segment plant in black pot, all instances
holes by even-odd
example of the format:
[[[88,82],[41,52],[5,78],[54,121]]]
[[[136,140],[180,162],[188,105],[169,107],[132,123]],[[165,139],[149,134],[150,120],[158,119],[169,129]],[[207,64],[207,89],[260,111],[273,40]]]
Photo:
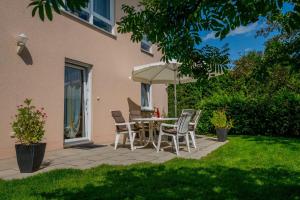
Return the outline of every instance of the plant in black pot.
[[[43,160],[45,152],[46,143],[41,143],[44,135],[45,131],[44,127],[47,116],[43,108],[39,109],[35,109],[37,108],[31,104],[32,100],[30,99],[25,99],[24,105],[19,105],[17,110],[17,114],[15,115],[15,119],[12,123],[12,128],[16,137],[19,143],[15,145],[17,161],[19,168],[21,173],[30,173],[38,170]]]
[[[216,130],[218,141],[222,142],[226,141],[228,132],[233,126],[233,122],[232,120],[228,120],[226,114],[224,110],[213,111],[213,115],[210,120],[211,122],[214,126]]]

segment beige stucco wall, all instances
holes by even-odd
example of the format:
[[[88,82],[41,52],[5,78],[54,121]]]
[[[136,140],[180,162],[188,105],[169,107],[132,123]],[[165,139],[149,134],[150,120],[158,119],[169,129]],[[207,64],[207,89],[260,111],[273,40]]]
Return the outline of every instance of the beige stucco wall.
[[[14,148],[15,140],[10,137],[11,128],[10,123],[16,111],[16,106],[21,103],[27,97],[32,98],[35,105],[45,107],[48,116],[45,139],[47,143],[47,151],[63,148],[64,81],[64,63],[66,57],[93,65],[92,70],[92,140],[97,143],[111,143],[114,139],[114,130],[113,121],[110,114],[110,110],[119,109],[128,117],[128,108],[127,101],[128,97],[140,104],[140,84],[129,79],[133,66],[154,62],[160,60],[160,54],[154,50],[154,57],[150,56],[140,51],[140,44],[130,42],[130,34],[123,35],[117,34],[115,39],[70,17],[55,15],[53,22],[43,22],[37,18],[31,18],[31,10],[26,8],[30,0],[0,0],[0,7],[0,158],[14,156],[15,152]],[[167,97],[165,85],[155,85],[153,89],[153,98],[154,104],[167,112]],[[22,59],[16,52],[16,36],[21,33],[25,33],[29,39],[27,47],[32,60]],[[117,20],[121,15],[120,7],[124,0],[116,0],[116,12]],[[101,98],[97,102],[97,97]],[[132,4],[132,0],[128,0]]]

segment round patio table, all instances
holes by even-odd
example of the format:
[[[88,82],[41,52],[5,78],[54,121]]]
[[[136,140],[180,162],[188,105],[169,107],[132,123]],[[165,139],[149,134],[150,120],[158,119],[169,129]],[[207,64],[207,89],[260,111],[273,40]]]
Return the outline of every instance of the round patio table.
[[[172,121],[176,121],[179,119],[177,118],[164,118],[153,117],[149,118],[136,118],[132,119],[132,121],[141,123],[143,124],[147,122],[149,123],[149,138],[145,145],[141,146],[137,146],[134,148],[144,148],[150,144],[151,143],[157,150],[157,147],[154,140],[154,124],[155,122]],[[143,130],[144,132],[144,129]]]

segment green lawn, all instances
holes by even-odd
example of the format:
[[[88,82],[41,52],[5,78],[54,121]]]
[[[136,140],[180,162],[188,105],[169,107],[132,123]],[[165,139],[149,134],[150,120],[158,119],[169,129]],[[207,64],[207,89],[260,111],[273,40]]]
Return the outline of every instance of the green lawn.
[[[149,164],[149,163],[133,165],[125,167],[114,167],[106,165],[84,171],[78,170],[58,170],[21,180],[5,181],[0,181],[0,199],[152,199],[268,199],[300,199],[300,139],[294,139],[261,137],[231,137],[230,142],[201,160],[195,160],[175,159],[163,164]]]

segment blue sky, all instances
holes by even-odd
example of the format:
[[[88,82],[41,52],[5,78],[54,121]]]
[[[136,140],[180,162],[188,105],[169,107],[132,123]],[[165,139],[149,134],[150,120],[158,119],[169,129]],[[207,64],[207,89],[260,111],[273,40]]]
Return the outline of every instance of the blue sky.
[[[261,37],[263,36],[256,37],[256,32],[264,26],[266,24],[262,21],[258,21],[258,22],[251,24],[247,26],[243,26],[239,27],[232,31],[227,35],[227,37],[222,40],[219,39],[214,37],[214,33],[212,32],[204,32],[200,34],[202,37],[203,41],[201,45],[201,47],[207,45],[209,45],[217,47],[221,47],[225,45],[226,44],[228,44],[230,49],[229,54],[230,52],[230,58],[232,61],[237,59],[242,55],[250,51],[263,51],[264,49],[264,43],[270,38],[276,34],[274,33],[271,34],[267,37]]]
[[[229,54],[230,52],[230,57],[231,61],[237,60],[240,56],[245,54],[250,51],[263,51],[265,42],[272,37],[278,33],[274,32],[267,37],[261,37],[263,36],[256,37],[256,32],[265,26],[266,26],[265,20],[261,19],[258,22],[244,26],[239,27],[232,31],[222,40],[214,37],[215,34],[212,32],[203,32],[199,34],[202,36],[203,41],[200,47],[207,45],[215,46],[220,48],[226,44],[228,44],[230,49]],[[285,13],[289,11],[293,10],[293,5],[285,3],[282,12]]]

